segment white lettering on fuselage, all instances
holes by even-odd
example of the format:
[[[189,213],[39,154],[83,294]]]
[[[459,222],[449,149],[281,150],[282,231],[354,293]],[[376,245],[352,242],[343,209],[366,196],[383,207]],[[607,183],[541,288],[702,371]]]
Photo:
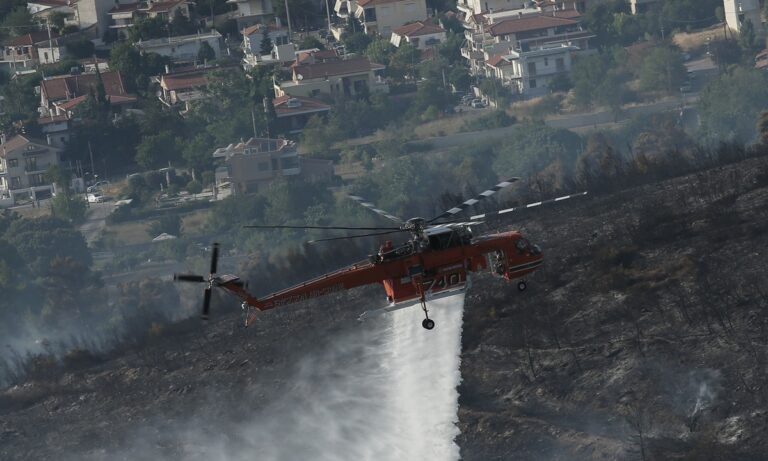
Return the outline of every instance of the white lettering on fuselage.
[[[264,306],[268,308],[273,307],[279,307],[284,305],[291,304],[318,297],[324,296],[336,292],[341,291],[345,288],[343,284],[339,283],[328,287],[312,290],[308,292],[289,296],[284,298],[266,302]]]

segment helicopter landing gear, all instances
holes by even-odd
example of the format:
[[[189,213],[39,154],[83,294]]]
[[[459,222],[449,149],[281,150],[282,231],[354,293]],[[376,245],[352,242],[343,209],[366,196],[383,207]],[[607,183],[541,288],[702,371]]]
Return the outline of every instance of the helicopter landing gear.
[[[420,294],[420,301],[422,309],[425,315],[425,319],[422,322],[422,326],[424,329],[431,330],[435,327],[435,322],[429,318],[425,298],[423,291]]]
[[[431,319],[427,318],[423,320],[422,323],[423,328],[428,329],[426,330],[431,330],[434,328],[435,324],[435,322]]]
[[[524,291],[527,289],[527,285],[526,281],[522,280],[518,282],[517,287],[520,292]]]

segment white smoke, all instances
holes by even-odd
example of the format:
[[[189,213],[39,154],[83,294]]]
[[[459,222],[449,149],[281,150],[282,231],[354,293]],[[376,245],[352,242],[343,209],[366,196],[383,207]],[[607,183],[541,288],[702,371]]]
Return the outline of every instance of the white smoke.
[[[459,449],[454,440],[458,434],[457,421],[459,372],[464,295],[460,294],[429,302],[430,316],[436,323],[435,329],[428,331],[422,328],[423,313],[418,306],[400,310],[374,320],[364,322],[351,332],[341,335],[327,348],[313,352],[299,362],[278,399],[268,403],[259,400],[257,393],[244,392],[243,407],[256,409],[245,421],[227,421],[226,415],[200,415],[203,425],[198,421],[159,438],[157,428],[148,428],[137,436],[130,453],[110,453],[108,459],[168,459],[238,461],[244,460],[277,461],[313,460],[320,461],[416,461],[427,460],[450,461],[459,459]],[[157,448],[175,446],[173,456]]]

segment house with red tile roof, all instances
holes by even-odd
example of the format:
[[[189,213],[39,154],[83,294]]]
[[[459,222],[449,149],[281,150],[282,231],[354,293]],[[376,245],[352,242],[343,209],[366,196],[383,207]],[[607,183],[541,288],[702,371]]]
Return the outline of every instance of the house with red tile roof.
[[[205,93],[205,89],[208,85],[207,73],[215,68],[202,68],[164,74],[154,78],[158,81],[161,90],[158,97],[162,103],[168,107],[172,107],[179,108],[182,113],[186,112],[191,108],[191,104],[207,97]]]
[[[40,84],[40,106],[42,115],[55,115],[72,114],[75,108],[91,95],[96,93],[99,80],[99,74],[93,73],[91,74],[63,75],[44,78]],[[116,112],[132,107],[136,101],[136,97],[126,92],[121,74],[117,71],[100,72],[100,77],[104,86],[106,98],[110,103],[111,109]]]
[[[388,85],[376,73],[384,69],[383,65],[371,62],[367,57],[352,57],[352,58],[302,64],[296,64],[292,66],[292,77],[290,81],[280,82],[275,82],[275,97],[287,95],[294,97],[315,97],[321,95],[333,97],[347,97],[374,91],[381,91],[388,92]]]
[[[59,35],[52,32],[50,36],[47,31],[36,31],[10,38],[4,42],[0,51],[0,66],[6,67],[11,72],[18,70],[35,67],[40,63],[51,63],[58,62],[64,54],[64,46]]]
[[[427,21],[417,21],[394,29],[391,36],[390,41],[395,47],[399,47],[403,43],[408,43],[419,49],[426,49],[434,46],[446,40],[446,31],[440,26]]]
[[[549,2],[540,2],[542,6],[517,10],[488,12],[472,16],[473,29],[466,31],[467,42],[460,52],[469,62],[470,72],[474,75],[483,75],[499,78],[517,94],[536,95],[546,91],[546,86],[553,77],[570,72],[573,54],[595,52],[590,48],[589,41],[595,35],[582,26],[580,12],[575,9],[562,9],[542,10],[543,6],[551,6]]]

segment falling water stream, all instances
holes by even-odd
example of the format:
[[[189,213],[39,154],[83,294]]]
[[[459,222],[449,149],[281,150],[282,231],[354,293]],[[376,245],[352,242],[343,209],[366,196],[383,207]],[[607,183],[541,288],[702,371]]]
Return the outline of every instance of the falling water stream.
[[[459,449],[454,440],[458,434],[457,421],[460,354],[464,294],[457,295],[429,302],[430,316],[437,324],[431,332],[422,328],[423,313],[418,306],[403,309],[366,321],[360,326],[339,335],[327,346],[311,352],[296,364],[278,398],[264,405],[264,401],[242,402],[254,407],[253,417],[237,423],[207,424],[202,432],[198,421],[174,430],[173,445],[180,449],[172,459],[231,461],[257,460],[262,461],[424,461],[450,461],[459,459]],[[151,437],[140,436],[130,453],[113,454],[112,459],[166,459]]]

